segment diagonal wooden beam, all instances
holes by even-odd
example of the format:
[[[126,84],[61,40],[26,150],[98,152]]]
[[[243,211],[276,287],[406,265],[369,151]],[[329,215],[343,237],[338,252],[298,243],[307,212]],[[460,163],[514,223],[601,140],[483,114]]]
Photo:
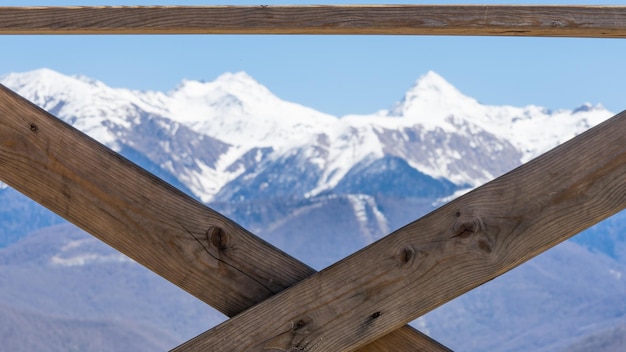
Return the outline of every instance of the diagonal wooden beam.
[[[177,351],[353,351],[462,294],[506,272],[579,232],[626,207],[626,111],[516,169],[463,196],[332,266],[180,346]]]
[[[0,85],[0,179],[24,194],[127,255],[228,316],[233,316],[313,274],[314,270],[251,234],[233,222],[167,184],[70,126]],[[362,350],[367,351],[388,351],[385,346],[413,346],[413,350],[447,351],[445,347],[410,327],[406,326]]]
[[[584,37],[626,37],[626,6],[565,6],[499,5],[377,5],[263,6],[149,7],[0,7],[0,34],[357,34],[521,36]]]

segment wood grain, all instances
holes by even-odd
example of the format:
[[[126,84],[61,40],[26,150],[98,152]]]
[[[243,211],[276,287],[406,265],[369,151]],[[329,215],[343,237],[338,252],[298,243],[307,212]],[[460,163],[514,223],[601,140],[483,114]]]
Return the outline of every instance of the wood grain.
[[[579,232],[626,207],[626,111],[517,169],[463,196],[332,266],[182,345],[178,351],[352,351],[372,341],[466,292],[506,272]]]
[[[151,7],[0,7],[0,34],[347,34],[513,36],[592,37],[626,37],[626,6],[556,6],[482,5],[370,5],[360,6],[350,5],[338,6],[325,5],[321,6],[261,6]]]
[[[219,214],[158,179],[82,133],[2,87],[0,93],[0,178],[6,183],[63,217],[228,315],[233,315],[245,309],[260,297],[268,297],[313,273],[311,269],[254,236]],[[273,263],[272,267],[257,265],[257,261]]]
[[[313,274],[314,270],[261,240],[229,220],[162,181],[70,126],[37,107],[0,85],[0,179],[6,183],[170,281],[228,316],[233,316]],[[409,326],[405,326],[370,346],[365,346],[364,351],[387,351],[384,346],[413,346],[411,350],[447,351],[447,349]]]

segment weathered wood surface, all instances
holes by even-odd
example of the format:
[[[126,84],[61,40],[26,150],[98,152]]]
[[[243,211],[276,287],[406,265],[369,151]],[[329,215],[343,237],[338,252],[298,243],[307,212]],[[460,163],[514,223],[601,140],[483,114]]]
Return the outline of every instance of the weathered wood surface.
[[[626,111],[517,169],[463,196],[332,266],[180,346],[179,351],[352,351],[519,265],[577,233],[626,207]]]
[[[382,352],[410,352],[414,351],[427,352],[450,352],[453,351],[436,341],[424,335],[420,332],[416,330],[412,331],[411,327],[407,325],[370,343],[358,351],[363,351],[368,350]],[[417,338],[416,335],[422,335],[423,337]]]
[[[233,222],[158,179],[82,133],[2,87],[0,91],[0,179],[24,194],[95,236],[228,315],[233,315],[245,309],[260,297],[267,297],[312,274],[312,270],[240,228]],[[274,263],[271,267],[256,263]]]
[[[588,37],[626,37],[626,6],[549,6],[487,5],[421,5],[265,6],[157,7],[0,7],[0,34],[381,34],[406,35],[519,36]]]
[[[37,107],[0,85],[0,180],[6,183],[142,264],[228,316],[233,316],[313,274],[314,270],[254,236],[231,221],[153,176],[87,136]],[[374,343],[363,351],[389,351],[386,346],[414,346],[411,350],[446,351],[446,348],[410,327],[406,326]]]

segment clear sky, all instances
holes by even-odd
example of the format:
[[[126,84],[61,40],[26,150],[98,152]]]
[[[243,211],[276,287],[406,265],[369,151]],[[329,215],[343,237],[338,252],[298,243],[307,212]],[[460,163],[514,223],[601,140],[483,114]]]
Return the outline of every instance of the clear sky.
[[[0,75],[47,67],[65,74],[81,74],[103,81],[110,86],[144,90],[173,90],[182,79],[212,80],[224,72],[246,71],[282,99],[296,102],[339,116],[350,113],[370,113],[387,108],[402,97],[418,77],[430,70],[437,72],[462,91],[486,104],[541,105],[552,109],[573,108],[585,102],[600,103],[616,113],[626,109],[626,39],[582,39],[478,37],[392,36],[340,36],[191,35],[187,36],[0,36]],[[353,1],[219,1],[173,1],[163,0],[141,1],[26,1],[3,0],[2,5],[10,6],[91,5],[197,5],[399,3],[458,4],[469,3],[492,4],[506,1]],[[532,2],[536,4],[580,4],[585,2],[552,0]],[[626,5],[626,1],[611,1],[604,4]]]

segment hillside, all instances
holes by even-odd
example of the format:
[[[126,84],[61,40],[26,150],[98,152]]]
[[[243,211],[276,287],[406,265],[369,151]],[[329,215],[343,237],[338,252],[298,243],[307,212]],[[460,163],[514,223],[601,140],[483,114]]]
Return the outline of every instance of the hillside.
[[[36,351],[45,352],[68,351],[119,351],[123,350],[142,351],[149,351],[164,350],[173,344],[174,339],[167,332],[146,326],[141,326],[131,321],[114,321],[104,320],[74,319],[47,315],[29,311],[15,309],[0,305],[0,346],[4,351],[25,352]]]

